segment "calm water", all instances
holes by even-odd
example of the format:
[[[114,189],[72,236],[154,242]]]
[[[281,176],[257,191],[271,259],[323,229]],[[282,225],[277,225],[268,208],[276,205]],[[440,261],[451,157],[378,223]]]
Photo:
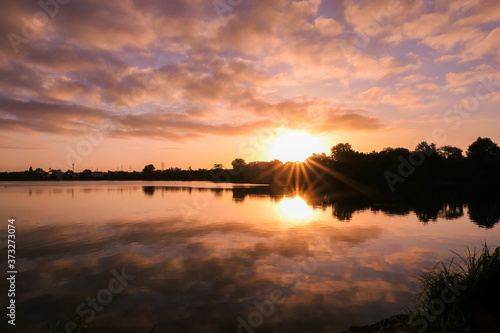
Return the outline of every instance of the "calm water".
[[[438,261],[452,256],[451,250],[462,254],[466,247],[480,246],[485,239],[489,245],[500,245],[500,230],[496,224],[500,216],[497,203],[479,199],[469,202],[438,200],[425,205],[378,206],[367,203],[342,203],[323,198],[303,198],[270,190],[267,186],[246,187],[199,182],[39,182],[35,183],[0,183],[0,219],[4,224],[1,233],[2,253],[7,254],[6,241],[7,218],[16,217],[17,265],[17,330],[42,332],[46,325],[77,318],[77,310],[91,321],[92,332],[149,332],[156,322],[161,332],[335,332],[352,324],[372,323],[390,315],[401,313],[410,305],[409,296],[419,287],[413,276]],[[115,276],[123,273],[127,275],[121,284]],[[99,299],[94,310],[88,300]],[[5,292],[1,291],[2,303],[6,305]]]

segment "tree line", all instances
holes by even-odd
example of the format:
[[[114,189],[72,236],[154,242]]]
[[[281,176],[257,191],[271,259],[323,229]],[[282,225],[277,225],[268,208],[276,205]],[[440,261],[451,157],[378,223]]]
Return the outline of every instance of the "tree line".
[[[159,180],[204,181],[271,184],[281,186],[289,186],[296,189],[324,191],[342,189],[351,189],[361,193],[377,190],[394,192],[399,190],[432,185],[460,184],[465,185],[500,185],[500,147],[490,139],[478,137],[464,153],[460,148],[449,145],[438,147],[433,143],[421,142],[412,150],[405,148],[386,148],[380,151],[366,153],[355,151],[349,143],[340,143],[331,148],[330,154],[313,154],[303,162],[283,162],[278,160],[246,162],[243,158],[234,158],[229,169],[220,164],[214,164],[211,169],[191,169],[171,168],[164,170],[157,170],[153,164],[146,165],[141,172],[112,171],[104,172],[93,172],[87,169],[77,174],[71,171],[34,169],[30,168],[23,172],[8,172],[0,173],[0,180]]]

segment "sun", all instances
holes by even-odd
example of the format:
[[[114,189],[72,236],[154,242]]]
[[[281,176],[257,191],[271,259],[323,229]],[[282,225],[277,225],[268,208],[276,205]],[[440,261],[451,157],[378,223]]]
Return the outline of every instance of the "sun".
[[[324,152],[324,145],[320,139],[305,132],[295,131],[286,131],[276,138],[271,145],[270,154],[272,159],[277,159],[283,162],[302,162],[314,153],[319,153]]]

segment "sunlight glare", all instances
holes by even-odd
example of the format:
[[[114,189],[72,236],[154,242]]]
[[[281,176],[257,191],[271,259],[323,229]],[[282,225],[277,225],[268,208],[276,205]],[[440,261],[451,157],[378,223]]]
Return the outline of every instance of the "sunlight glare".
[[[277,137],[272,144],[270,153],[272,159],[277,159],[283,162],[295,162],[299,161],[302,162],[314,153],[319,153],[324,152],[324,145],[320,139],[304,132],[292,131],[286,131],[286,132]]]
[[[303,219],[311,216],[314,210],[306,203],[304,199],[297,196],[293,198],[285,198],[279,203],[279,207],[282,213],[286,218],[295,219]]]

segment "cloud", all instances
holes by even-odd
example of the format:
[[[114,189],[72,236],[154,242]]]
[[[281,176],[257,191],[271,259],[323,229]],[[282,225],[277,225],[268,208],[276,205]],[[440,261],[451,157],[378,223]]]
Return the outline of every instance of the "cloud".
[[[445,55],[438,58],[433,61],[436,63],[445,63],[450,62],[455,60],[460,59],[460,55],[456,54],[451,54],[449,55]]]
[[[500,5],[498,1],[492,0],[476,0],[470,1],[463,0],[459,1],[449,9],[459,9],[458,12],[462,17],[456,21],[455,25],[460,26],[471,26],[484,24],[492,22],[498,22],[500,15]],[[468,10],[470,13],[464,15]]]
[[[72,104],[54,104],[28,100],[29,101],[18,100],[14,99],[0,98],[0,129],[5,130],[27,132],[35,131],[37,132],[76,136],[88,132],[91,128],[96,126],[101,122],[105,120],[107,116],[107,112],[101,109]]]
[[[446,13],[432,13],[428,14],[424,14],[413,20],[404,24],[402,28],[404,33],[407,38],[412,39],[422,39],[428,36],[436,34],[436,32],[440,32],[449,22],[450,18]]]
[[[318,0],[289,1],[285,0],[245,1],[219,16],[211,0],[155,0],[105,1],[69,1],[40,28],[37,34],[15,52],[6,37],[0,40],[0,97],[5,103],[0,108],[1,129],[14,133],[40,132],[68,136],[79,135],[104,120],[114,125],[109,135],[121,138],[148,137],[165,140],[188,141],[214,135],[231,136],[252,134],[260,126],[279,126],[280,116],[291,128],[305,127],[312,131],[344,130],[349,131],[376,131],[394,119],[382,109],[384,105],[413,108],[426,106],[442,82],[455,91],[464,91],[466,85],[477,79],[477,61],[482,61],[494,71],[499,61],[500,33],[497,1],[459,0],[452,3],[438,0],[433,4],[420,1],[344,1],[331,4]],[[34,1],[20,0],[6,3],[0,15],[0,33],[5,36],[12,32],[23,36],[24,17],[33,22],[34,15],[43,9]]]
[[[243,103],[241,112],[245,114],[253,109],[254,116],[238,119],[237,114],[228,119],[224,116],[217,120],[218,111],[213,110],[178,112],[173,109],[159,109],[154,112],[140,113],[112,113],[102,109],[72,104],[59,104],[7,99],[1,99],[0,116],[2,129],[8,131],[31,131],[72,136],[78,136],[89,132],[107,122],[106,131],[108,136],[120,138],[128,138],[141,137],[155,139],[169,139],[183,142],[196,140],[205,135],[237,136],[251,134],[262,128],[278,128],[285,123],[287,127],[322,132],[334,130],[373,130],[381,128],[382,124],[379,119],[364,115],[365,111],[326,107],[324,105],[325,101],[317,100],[308,100],[300,101],[286,100],[273,104],[262,102],[261,107],[265,109],[265,114],[254,105]],[[209,112],[211,117],[200,117],[200,113]]]
[[[500,47],[500,27],[497,27],[487,34],[485,37],[475,41],[469,41],[464,51],[461,56],[461,60],[464,62],[481,59],[489,54],[493,54],[497,55]]]
[[[365,33],[369,33],[370,29],[377,26],[381,29],[383,34],[388,33],[393,27],[397,26],[419,12],[420,6],[420,1],[388,1],[382,0],[351,2],[353,1],[344,1],[345,9],[345,19],[354,26],[355,30]]]
[[[430,82],[430,83],[421,84],[416,87],[418,91],[425,91],[434,90],[438,88],[438,86],[434,83]]]
[[[453,88],[467,86],[473,84],[479,84],[483,80],[490,81],[497,84],[500,80],[500,70],[492,67],[488,65],[481,65],[473,68],[468,71],[452,73],[454,72],[446,73],[447,88]]]
[[[20,145],[14,146],[0,145],[0,149],[20,150],[38,150],[50,148],[50,146],[45,144],[40,144],[36,145],[23,145],[25,146]]]
[[[380,100],[383,96],[386,91],[385,89],[378,87],[373,87],[364,92],[360,94],[360,98],[361,100],[365,100],[371,102],[376,102]]]
[[[413,89],[409,88],[406,88],[402,90],[392,94],[386,94],[382,99],[382,103],[399,106],[404,106],[411,109],[424,107],[426,104],[421,97],[417,95]]]
[[[319,33],[324,36],[334,36],[340,34],[343,30],[343,29],[342,25],[338,22],[330,18],[329,18],[320,17],[315,20],[315,26]]]

